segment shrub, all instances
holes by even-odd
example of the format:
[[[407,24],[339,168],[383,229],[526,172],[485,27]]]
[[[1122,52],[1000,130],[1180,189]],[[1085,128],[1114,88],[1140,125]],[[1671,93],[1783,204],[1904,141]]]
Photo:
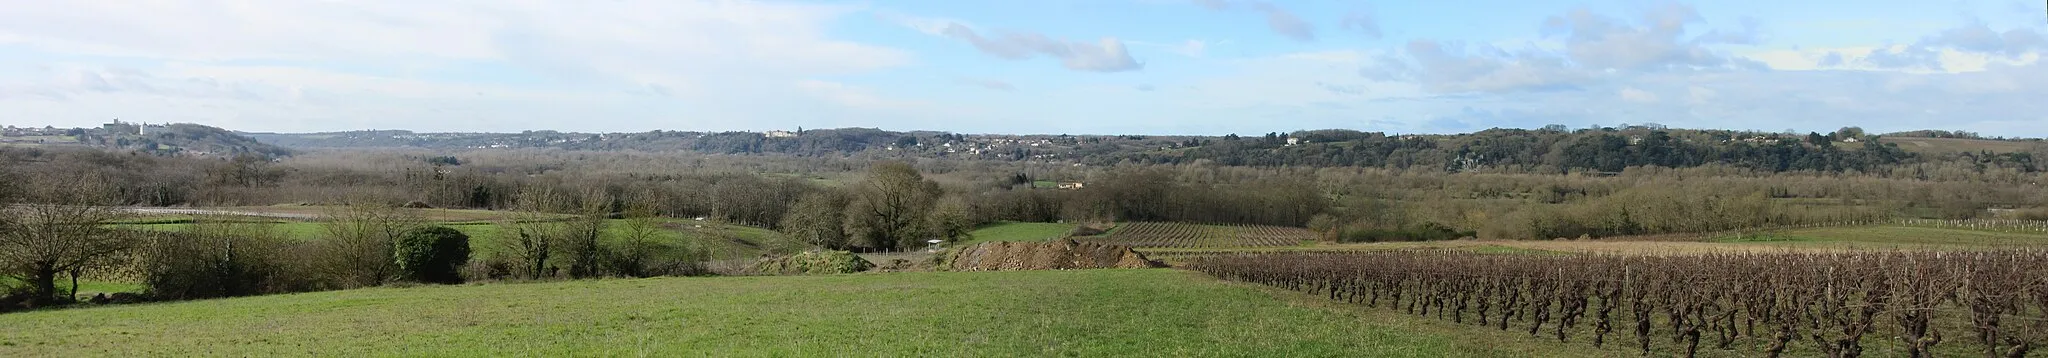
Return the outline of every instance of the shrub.
[[[399,270],[405,279],[417,282],[453,284],[463,282],[461,270],[470,259],[469,236],[454,229],[438,226],[433,226],[411,230],[400,236],[394,246],[394,253]]]
[[[146,233],[137,252],[137,270],[150,297],[161,299],[181,300],[310,291],[326,287],[322,283],[311,280],[310,269],[294,263],[304,262],[309,246],[283,238],[275,233],[250,224],[202,222],[181,233]]]
[[[515,263],[501,257],[489,256],[480,260],[473,260],[463,267],[462,274],[465,281],[478,281],[501,280],[513,278]]]
[[[693,245],[682,245],[644,240],[623,240],[619,242],[606,243],[600,258],[605,269],[611,275],[630,277],[685,276],[703,275],[710,272],[704,263],[709,254]]]
[[[1096,224],[1083,224],[1077,226],[1066,234],[1066,237],[1080,237],[1095,236],[1105,234],[1109,231],[1106,228],[1100,227]]]
[[[1343,231],[1337,239],[1341,242],[1380,242],[1403,241],[1429,241],[1450,240],[1465,237],[1476,236],[1474,232],[1462,232],[1434,222],[1413,227],[1397,229],[1359,229]]]

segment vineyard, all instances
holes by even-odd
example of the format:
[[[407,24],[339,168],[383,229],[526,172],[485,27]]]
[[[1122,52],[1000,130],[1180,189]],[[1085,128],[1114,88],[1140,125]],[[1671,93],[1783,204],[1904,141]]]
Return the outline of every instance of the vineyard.
[[[1222,278],[1317,294],[1332,299],[1506,331],[1510,329],[1562,342],[1577,340],[1600,348],[1614,343],[1645,354],[1662,353],[1691,357],[1708,350],[1803,356],[1858,357],[1868,353],[1910,357],[1949,356],[2024,357],[2048,343],[2048,251],[1909,252],[1721,254],[1683,256],[1559,255],[1490,255],[1448,250],[1404,250],[1340,253],[1241,254],[1200,259],[1187,267]]]
[[[1205,248],[1298,246],[1303,242],[1316,239],[1315,233],[1303,228],[1251,225],[1209,225],[1174,223],[1137,222],[1121,224],[1105,236],[1092,238],[1076,238],[1081,241],[1131,246],[1137,248]]]

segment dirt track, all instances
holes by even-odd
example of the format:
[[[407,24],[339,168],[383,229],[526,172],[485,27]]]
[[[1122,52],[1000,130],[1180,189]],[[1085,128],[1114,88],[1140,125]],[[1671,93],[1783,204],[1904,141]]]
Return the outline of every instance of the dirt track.
[[[947,267],[956,271],[1052,270],[1067,269],[1124,268],[1143,268],[1159,266],[1127,246],[1076,242],[1065,239],[1051,242],[988,242],[950,252],[947,261]]]
[[[124,209],[140,214],[169,215],[216,215],[262,217],[310,220],[320,218],[320,215],[288,213],[240,211],[204,209],[176,208],[140,207],[129,207]]]

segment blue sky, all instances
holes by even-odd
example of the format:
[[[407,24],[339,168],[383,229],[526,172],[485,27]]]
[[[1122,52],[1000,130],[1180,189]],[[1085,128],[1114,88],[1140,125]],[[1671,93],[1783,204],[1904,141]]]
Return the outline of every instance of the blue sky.
[[[2048,62],[2048,12],[2039,1],[1331,1],[1115,0],[830,2],[634,0],[594,1],[491,0],[65,1],[0,1],[0,125],[92,126],[108,120],[199,123],[241,130],[294,132],[375,129],[434,131],[521,131],[756,130],[855,126],[971,133],[1220,134],[1339,128],[1405,133],[1440,133],[1560,124],[1576,127],[1654,122],[1677,127],[1817,131],[1853,125],[1877,132],[1925,128],[1969,130],[1999,136],[2048,137]]]

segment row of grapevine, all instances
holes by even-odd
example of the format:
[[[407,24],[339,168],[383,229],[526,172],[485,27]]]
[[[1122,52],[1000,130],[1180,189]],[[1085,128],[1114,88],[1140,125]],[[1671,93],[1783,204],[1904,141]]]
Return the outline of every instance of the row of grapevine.
[[[1896,225],[1922,227],[1992,231],[2014,233],[2048,233],[2048,221],[2001,219],[1940,220],[1936,219],[1902,219],[1895,222]]]
[[[1563,341],[1578,339],[1599,346],[1624,340],[1641,352],[1693,356],[1705,349],[1783,355],[1858,357],[1868,352],[1916,357],[1966,355],[2020,358],[2048,344],[2048,250],[1949,252],[1778,253],[1738,253],[1683,256],[1555,255],[1491,255],[1445,250],[1335,252],[1244,254],[1200,258],[1185,267],[1223,278],[1318,294],[1333,299],[1503,330],[1514,329]]]
[[[1121,224],[1106,237],[1083,240],[1095,242],[1145,248],[1210,248],[1294,246],[1315,238],[1315,234],[1307,229],[1271,226],[1249,225],[1209,225],[1178,223],[1137,222]]]

